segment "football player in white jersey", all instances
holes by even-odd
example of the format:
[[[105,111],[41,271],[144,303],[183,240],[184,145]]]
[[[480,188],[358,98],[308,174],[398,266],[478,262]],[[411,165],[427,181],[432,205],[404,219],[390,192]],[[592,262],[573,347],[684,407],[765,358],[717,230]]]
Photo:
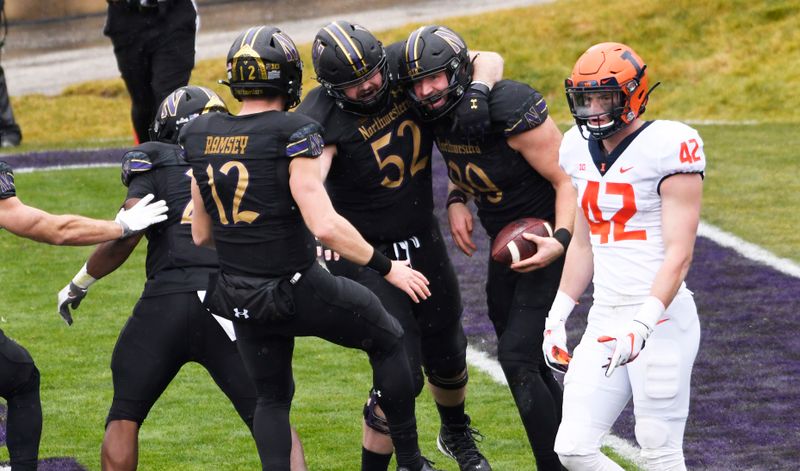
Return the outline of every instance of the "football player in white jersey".
[[[646,63],[629,47],[618,43],[602,43],[589,48],[578,60],[566,85],[567,99],[577,125],[565,134],[560,150],[560,163],[578,191],[579,211],[559,290],[545,325],[543,351],[549,366],[566,372],[562,420],[554,446],[563,465],[571,470],[614,470],[623,469],[600,452],[601,442],[629,400],[634,398],[635,434],[648,470],[685,470],[682,443],[689,405],[691,369],[699,346],[700,328],[695,303],[684,282],[691,261],[700,212],[705,159],[702,140],[694,129],[675,121],[645,121],[641,118],[649,95]],[[564,323],[591,280],[594,284],[594,298],[586,329],[569,362]]]

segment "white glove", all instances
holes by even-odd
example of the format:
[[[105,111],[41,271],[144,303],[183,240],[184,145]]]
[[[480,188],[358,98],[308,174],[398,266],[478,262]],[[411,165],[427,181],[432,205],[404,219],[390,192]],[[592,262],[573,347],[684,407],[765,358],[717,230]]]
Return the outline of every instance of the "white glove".
[[[70,308],[77,309],[81,302],[88,292],[88,288],[97,280],[88,273],[86,263],[81,269],[75,276],[72,281],[59,292],[57,298],[59,313],[64,320],[68,325],[72,325],[73,321]]]
[[[542,346],[545,362],[552,370],[562,373],[566,373],[571,357],[567,345],[565,322],[558,319],[547,318],[545,325],[544,337]]]
[[[613,350],[608,364],[604,365],[606,369],[605,376],[610,377],[616,368],[633,361],[639,354],[644,347],[646,341],[666,309],[658,298],[650,296],[645,301],[633,319],[625,324],[615,336],[602,335],[598,338],[598,342],[604,343],[614,341]]]
[[[166,213],[168,209],[165,200],[160,200],[149,204],[154,198],[154,194],[149,194],[140,199],[134,206],[127,210],[121,208],[114,221],[122,226],[123,232],[121,239],[129,237],[153,224],[161,222],[167,219]]]
[[[545,362],[552,370],[562,373],[566,373],[571,357],[567,345],[567,341],[565,323],[576,303],[571,297],[562,291],[558,291],[545,322],[545,329],[543,333],[543,339],[542,348]]]

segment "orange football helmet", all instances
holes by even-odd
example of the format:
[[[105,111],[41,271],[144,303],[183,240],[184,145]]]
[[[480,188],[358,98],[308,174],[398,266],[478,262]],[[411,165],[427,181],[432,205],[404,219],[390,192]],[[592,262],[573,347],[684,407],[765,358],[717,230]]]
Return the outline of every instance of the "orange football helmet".
[[[582,133],[585,127],[592,139],[600,140],[611,136],[632,122],[644,112],[650,91],[647,90],[648,80],[645,63],[629,46],[619,43],[607,42],[592,46],[578,59],[569,78],[565,80],[566,97],[572,114]]]

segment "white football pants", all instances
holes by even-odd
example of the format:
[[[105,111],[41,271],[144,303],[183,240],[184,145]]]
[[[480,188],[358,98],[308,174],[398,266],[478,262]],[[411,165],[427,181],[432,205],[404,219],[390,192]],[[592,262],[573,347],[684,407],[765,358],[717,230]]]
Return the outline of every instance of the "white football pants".
[[[575,350],[566,375],[563,404],[563,418],[554,444],[563,465],[570,470],[622,470],[619,466],[601,453],[600,447],[604,438],[630,399],[634,398],[635,434],[648,470],[685,470],[682,447],[683,437],[690,401],[690,380],[693,363],[699,347],[700,329],[696,307],[690,292],[681,292],[675,298],[662,318],[668,320],[656,326],[640,354],[633,362],[617,368],[609,379],[604,375],[612,350],[610,343],[598,343],[597,338],[603,335],[615,335],[637,312],[639,305],[615,307],[594,305],[590,310],[587,329]]]

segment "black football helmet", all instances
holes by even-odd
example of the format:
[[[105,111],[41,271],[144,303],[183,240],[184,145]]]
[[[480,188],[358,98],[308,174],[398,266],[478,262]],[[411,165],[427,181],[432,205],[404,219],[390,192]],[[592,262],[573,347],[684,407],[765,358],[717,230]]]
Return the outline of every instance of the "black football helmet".
[[[188,85],[178,88],[165,98],[160,105],[156,116],[150,130],[150,140],[177,143],[180,130],[184,125],[199,115],[209,112],[219,112],[228,113],[227,107],[221,98],[213,91],[205,87]]]
[[[434,120],[444,115],[458,103],[472,81],[472,65],[465,42],[457,33],[443,26],[433,25],[421,27],[411,33],[406,41],[400,63],[400,80],[404,82],[411,98],[417,109],[425,120]],[[449,87],[433,96],[422,99],[414,93],[412,82],[442,71],[447,72]],[[431,109],[427,105],[437,102],[443,97],[447,97],[445,104],[437,109]]]
[[[312,58],[317,80],[324,88],[327,94],[335,99],[338,106],[346,111],[362,115],[370,115],[379,111],[388,101],[388,90],[390,78],[388,74],[388,65],[385,51],[381,42],[362,26],[344,21],[335,21],[323,27],[316,35],[312,48]],[[383,77],[382,85],[375,94],[365,100],[352,100],[345,95],[344,89],[358,85],[371,78],[380,72]]]
[[[270,96],[281,93],[287,97],[285,109],[292,108],[299,103],[302,90],[302,63],[297,49],[291,38],[276,27],[259,26],[250,28],[240,34],[233,43],[227,55],[227,82],[219,82],[229,86],[234,97],[238,100],[248,97]]]

